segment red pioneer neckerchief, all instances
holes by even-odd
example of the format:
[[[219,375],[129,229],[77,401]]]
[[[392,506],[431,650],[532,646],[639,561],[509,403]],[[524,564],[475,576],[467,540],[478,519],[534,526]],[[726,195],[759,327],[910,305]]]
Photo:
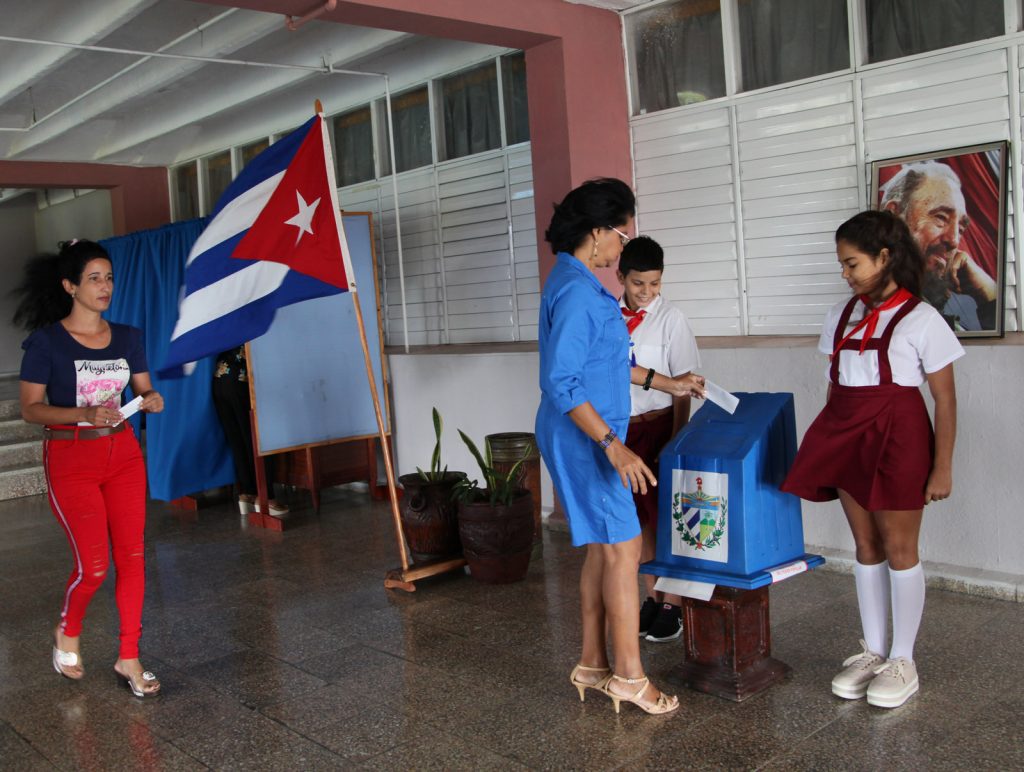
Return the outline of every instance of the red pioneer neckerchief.
[[[872,307],[869,298],[865,295],[859,295],[860,299],[868,309],[863,319],[843,338],[835,349],[832,356],[836,356],[846,343],[862,328],[866,328],[860,346],[860,355],[864,352],[868,342],[873,336],[876,329],[881,312],[896,307],[913,297],[911,293],[904,288],[900,288],[879,306]]]
[[[626,323],[628,332],[630,336],[643,320],[647,312],[643,309],[633,311],[623,305],[621,309],[623,316],[626,317]]]

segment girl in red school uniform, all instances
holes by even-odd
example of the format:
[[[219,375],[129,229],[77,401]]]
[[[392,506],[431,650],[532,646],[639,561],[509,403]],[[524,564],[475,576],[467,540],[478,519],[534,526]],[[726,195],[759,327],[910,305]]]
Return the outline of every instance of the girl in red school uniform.
[[[65,588],[52,654],[53,667],[60,674],[76,681],[85,675],[79,647],[84,614],[92,597],[105,578],[111,551],[116,571],[115,596],[120,618],[120,650],[114,669],[138,698],[157,694],[161,683],[140,664],[138,651],[144,590],[144,543],[146,484],[143,458],[132,428],[119,411],[126,385],[142,397],[141,410],[153,413],[163,410],[163,398],[151,387],[141,330],[107,321],[101,316],[110,306],[113,289],[112,265],[103,247],[93,242],[76,240],[62,244],[59,255],[38,257],[29,263],[14,323],[33,331],[25,342],[20,377],[20,400],[24,421],[44,425],[44,464],[50,505],[71,546],[73,567]]]
[[[849,700],[866,696],[869,704],[889,708],[900,706],[920,689],[913,649],[924,606],[925,580],[917,551],[924,505],[950,496],[956,420],[956,398],[952,363],[965,352],[939,312],[919,299],[924,261],[905,223],[889,212],[865,211],[845,222],[836,232],[837,256],[844,276],[855,296],[833,307],[826,317],[818,348],[830,357],[828,398],[825,407],[808,430],[782,489],[812,501],[840,500],[856,544],[855,580],[863,632],[862,652],[847,659],[832,682],[832,693]],[[919,386],[927,381],[935,406],[934,433]],[[892,642],[886,649],[890,601],[892,624]]]

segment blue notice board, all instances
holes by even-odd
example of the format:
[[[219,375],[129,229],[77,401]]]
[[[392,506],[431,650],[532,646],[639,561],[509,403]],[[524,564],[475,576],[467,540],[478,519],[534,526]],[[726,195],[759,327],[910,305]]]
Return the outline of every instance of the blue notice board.
[[[266,334],[250,342],[250,376],[257,422],[257,438],[260,455],[310,446],[379,436],[353,304],[353,294],[348,292],[291,305],[278,310],[274,322]],[[345,213],[342,218],[354,273],[373,369],[386,429],[390,434],[389,415],[382,351],[371,220],[369,213]]]

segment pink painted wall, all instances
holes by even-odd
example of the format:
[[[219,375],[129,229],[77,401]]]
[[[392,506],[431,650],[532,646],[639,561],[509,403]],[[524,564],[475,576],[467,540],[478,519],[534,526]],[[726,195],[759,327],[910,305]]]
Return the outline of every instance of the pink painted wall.
[[[106,189],[110,191],[114,232],[118,235],[160,226],[170,222],[170,207],[166,169],[162,167],[131,167],[106,164],[0,161],[0,187],[21,188],[87,188]]]
[[[619,15],[609,11],[555,0],[340,0],[335,8],[318,19],[526,50],[529,109],[541,282],[555,261],[543,237],[553,206],[573,187],[597,176],[616,176],[632,184],[625,64]],[[300,16],[321,4],[316,0],[202,0],[213,4]],[[621,290],[611,271],[603,271],[599,278],[614,294]]]

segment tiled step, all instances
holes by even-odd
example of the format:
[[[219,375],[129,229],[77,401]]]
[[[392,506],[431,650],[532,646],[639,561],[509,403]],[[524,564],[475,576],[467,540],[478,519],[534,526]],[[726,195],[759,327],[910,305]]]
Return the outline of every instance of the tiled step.
[[[16,399],[0,399],[0,420],[12,419],[21,417],[21,410],[20,401]]]
[[[27,464],[20,466],[0,470],[0,500],[4,500],[46,493],[45,475],[42,467],[36,464]]]
[[[46,491],[45,477],[42,465],[42,427],[24,422],[21,417],[20,402],[16,399],[0,399],[0,500],[4,500],[39,494]],[[5,389],[6,394],[13,389]]]
[[[42,465],[42,442],[38,439],[29,439],[27,440],[20,440],[0,442],[0,470],[29,465]]]
[[[20,417],[0,420],[0,443],[29,440],[34,439],[41,442],[42,436],[42,427],[38,425],[30,424],[23,421]]]

